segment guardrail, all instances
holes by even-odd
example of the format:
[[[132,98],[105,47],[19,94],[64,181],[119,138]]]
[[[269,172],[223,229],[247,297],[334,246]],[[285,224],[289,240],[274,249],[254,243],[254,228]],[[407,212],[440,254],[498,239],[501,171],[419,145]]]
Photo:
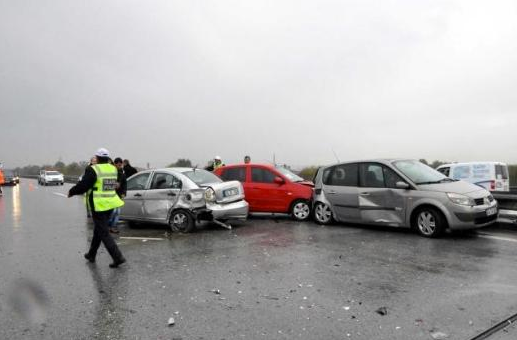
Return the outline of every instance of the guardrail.
[[[64,180],[66,183],[70,183],[74,184],[78,182],[79,180],[79,176],[64,176]],[[39,176],[37,175],[21,175],[20,177],[22,178],[35,179],[37,180]]]

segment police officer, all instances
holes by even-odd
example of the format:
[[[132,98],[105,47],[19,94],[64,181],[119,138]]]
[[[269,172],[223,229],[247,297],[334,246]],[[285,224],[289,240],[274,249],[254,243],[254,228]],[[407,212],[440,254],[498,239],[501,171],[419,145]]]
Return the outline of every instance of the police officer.
[[[85,173],[80,181],[73,187],[69,190],[68,197],[85,194],[92,211],[92,216],[94,224],[94,232],[89,251],[83,256],[91,263],[95,262],[97,251],[102,242],[114,261],[108,266],[115,268],[126,262],[118,247],[110,234],[108,225],[113,209],[121,207],[125,204],[116,193],[118,186],[118,172],[115,166],[109,164],[109,151],[101,147],[95,154],[97,160],[97,164],[91,165],[86,168]]]

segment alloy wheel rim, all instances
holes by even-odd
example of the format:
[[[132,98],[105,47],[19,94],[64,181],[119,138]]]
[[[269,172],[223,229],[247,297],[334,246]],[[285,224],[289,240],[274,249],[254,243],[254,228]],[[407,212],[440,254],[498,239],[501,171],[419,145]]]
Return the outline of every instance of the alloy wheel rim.
[[[316,207],[316,217],[318,220],[319,221],[324,223],[329,221],[331,216],[331,213],[329,207],[325,204],[318,204]]]
[[[180,229],[184,229],[186,226],[187,221],[187,217],[186,215],[182,213],[177,213],[179,214],[174,215],[172,223],[175,228]]]
[[[299,202],[294,206],[293,213],[298,219],[304,219],[308,217],[310,213],[310,210],[308,204],[303,202]]]
[[[418,226],[421,232],[425,235],[431,235],[435,232],[436,228],[436,222],[435,218],[433,214],[427,211],[426,211],[419,213],[418,222]]]

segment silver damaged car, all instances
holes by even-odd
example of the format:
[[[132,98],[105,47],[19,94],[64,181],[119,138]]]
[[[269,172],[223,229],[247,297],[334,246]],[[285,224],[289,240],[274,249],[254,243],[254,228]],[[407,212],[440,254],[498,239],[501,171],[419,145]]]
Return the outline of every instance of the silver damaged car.
[[[127,221],[130,225],[136,222],[149,222],[169,225],[173,231],[186,232],[192,231],[198,221],[211,221],[221,226],[231,228],[225,222],[229,220],[242,220],[247,218],[249,208],[247,203],[244,199],[244,191],[241,183],[237,181],[223,182],[220,178],[205,170],[193,168],[166,168],[161,169],[142,171],[130,177],[127,181],[127,194],[125,200],[125,205],[121,208],[120,219]]]
[[[456,230],[478,228],[494,223],[498,216],[498,206],[496,201],[487,189],[465,182],[451,179],[416,160],[370,160],[337,164],[319,169],[315,177],[314,204],[314,219],[321,224],[327,224],[333,221],[382,225],[413,228],[426,237],[437,237],[446,229]]]

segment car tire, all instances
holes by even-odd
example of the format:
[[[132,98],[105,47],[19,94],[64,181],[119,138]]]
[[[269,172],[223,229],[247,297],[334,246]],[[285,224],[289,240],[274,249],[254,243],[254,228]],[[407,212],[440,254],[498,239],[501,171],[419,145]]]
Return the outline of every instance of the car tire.
[[[299,200],[295,200],[291,205],[290,209],[290,213],[293,219],[297,221],[304,221],[308,220],[311,216],[310,202],[300,199]]]
[[[333,219],[332,212],[329,205],[325,203],[321,202],[317,202],[314,207],[313,215],[316,222],[317,223],[321,225],[327,225],[332,223]]]
[[[436,238],[442,235],[446,228],[447,224],[445,217],[438,209],[431,207],[424,207],[420,208],[414,213],[412,221],[412,227],[422,236],[430,238]]]
[[[185,233],[189,233],[193,231],[195,227],[195,222],[193,217],[191,213],[185,210],[175,210],[171,215],[169,221],[170,226],[172,231],[177,232]]]
[[[126,220],[126,223],[129,228],[133,228],[137,226],[137,222],[133,221]]]

